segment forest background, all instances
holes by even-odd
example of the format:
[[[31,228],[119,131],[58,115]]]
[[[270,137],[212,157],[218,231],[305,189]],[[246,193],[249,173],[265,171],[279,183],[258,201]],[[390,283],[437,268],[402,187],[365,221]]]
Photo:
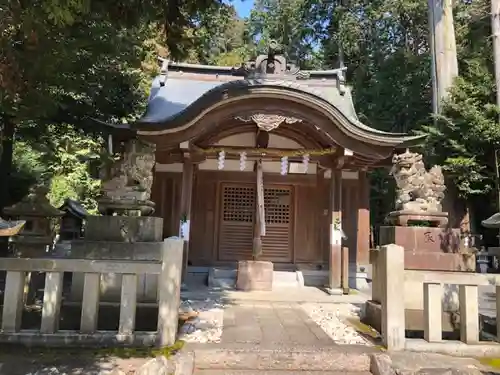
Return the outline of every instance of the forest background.
[[[427,0],[255,0],[247,17],[240,17],[232,1],[208,0],[118,0],[111,2],[92,0],[47,0],[41,1],[0,0],[5,3],[0,8],[0,209],[21,199],[35,182],[50,181],[50,200],[57,207],[68,197],[81,201],[91,211],[95,211],[100,182],[95,177],[94,168],[105,156],[105,143],[98,129],[87,120],[91,117],[106,121],[130,121],[143,113],[152,76],[158,73],[157,56],[194,63],[234,66],[266,51],[269,40],[275,39],[284,47],[286,55],[305,70],[339,67],[341,49],[349,83],[353,88],[356,109],[362,122],[377,129],[396,132],[423,132],[429,135],[422,149],[427,163],[444,165],[448,185],[470,210],[473,227],[479,229],[478,222],[497,210],[497,199],[495,154],[500,147],[500,127],[497,121],[489,0],[456,0],[454,8],[455,26],[460,73],[441,117],[432,118],[432,89]],[[370,172],[372,225],[380,225],[394,202],[394,185],[384,169]]]

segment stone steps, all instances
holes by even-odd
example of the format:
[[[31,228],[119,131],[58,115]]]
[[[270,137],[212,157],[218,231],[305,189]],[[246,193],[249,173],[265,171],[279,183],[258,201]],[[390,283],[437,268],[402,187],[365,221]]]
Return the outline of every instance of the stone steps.
[[[201,373],[198,371],[232,371],[227,374],[237,374],[239,370],[241,374],[249,374],[256,371],[268,371],[292,373],[296,371],[326,372],[325,374],[338,372],[361,373],[369,373],[372,355],[380,352],[374,348],[352,345],[328,347],[284,346],[269,348],[240,344],[231,345],[209,345],[205,348],[190,348],[194,355],[194,362],[195,374],[210,374],[210,372]]]

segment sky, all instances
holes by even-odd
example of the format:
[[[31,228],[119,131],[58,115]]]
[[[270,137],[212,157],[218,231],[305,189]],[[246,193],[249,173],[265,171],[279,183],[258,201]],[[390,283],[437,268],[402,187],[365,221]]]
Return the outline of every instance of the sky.
[[[228,3],[232,3],[234,6],[236,10],[238,15],[243,18],[244,17],[248,17],[253,6],[254,1],[252,0],[227,0]]]

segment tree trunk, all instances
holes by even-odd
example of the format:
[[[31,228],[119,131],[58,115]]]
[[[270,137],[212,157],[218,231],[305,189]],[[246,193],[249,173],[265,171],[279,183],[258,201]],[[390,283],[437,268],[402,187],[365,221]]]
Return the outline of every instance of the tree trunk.
[[[2,134],[1,147],[0,170],[0,214],[3,209],[9,202],[10,195],[9,194],[9,185],[13,164],[13,148],[15,129],[15,125],[11,118],[4,117],[3,130]]]

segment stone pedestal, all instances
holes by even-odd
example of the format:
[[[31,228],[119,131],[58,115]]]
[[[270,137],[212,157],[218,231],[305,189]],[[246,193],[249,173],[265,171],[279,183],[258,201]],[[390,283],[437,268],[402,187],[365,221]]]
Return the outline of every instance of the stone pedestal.
[[[85,239],[91,241],[131,242],[159,242],[163,241],[163,219],[158,217],[136,216],[89,216],[85,228]]]
[[[89,241],[80,240],[71,242],[71,250],[66,253],[66,258],[75,259],[114,260],[147,261],[161,261],[161,256],[162,242],[139,242],[135,243],[111,242]],[[118,274],[101,274],[100,289],[100,300],[104,302],[119,302],[121,294],[122,276]],[[158,285],[157,279],[158,275],[138,275],[137,280],[137,302],[156,302]],[[78,273],[74,273],[72,278],[71,295],[71,301],[81,301],[83,296],[84,274]]]
[[[425,222],[429,223],[429,227],[438,227],[445,228],[448,224],[448,212],[417,212],[406,210],[401,210],[392,212],[387,216],[387,220],[393,224],[407,227],[405,226],[411,225],[412,222],[416,222],[418,223]]]
[[[65,254],[65,258],[82,259],[105,260],[154,261],[161,261],[161,251],[163,244],[163,219],[155,217],[101,216],[89,216],[85,230],[85,239],[72,241],[70,248]],[[120,302],[122,278],[120,274],[101,274],[100,287],[101,291],[100,300],[104,302]],[[157,302],[158,275],[138,275],[137,282],[137,302]],[[84,274],[73,273],[70,298],[74,301],[82,301]]]
[[[380,230],[380,245],[395,244],[404,247],[405,252],[404,257],[405,269],[437,271],[474,272],[476,266],[475,255],[461,251],[460,229],[429,227],[382,226]],[[421,311],[423,307],[423,284],[419,282],[411,282],[407,281],[404,286],[405,290],[405,305],[406,309]],[[443,308],[445,312],[458,310],[458,287],[453,285],[444,285]]]
[[[422,270],[475,272],[475,256],[472,254],[460,252],[461,242],[459,229],[428,227],[381,226],[380,229],[380,245],[396,244],[405,248],[405,269]]]
[[[258,261],[240,261],[238,264],[237,280],[236,287],[238,290],[249,291],[271,291],[273,284],[273,274],[274,268],[272,262]]]

